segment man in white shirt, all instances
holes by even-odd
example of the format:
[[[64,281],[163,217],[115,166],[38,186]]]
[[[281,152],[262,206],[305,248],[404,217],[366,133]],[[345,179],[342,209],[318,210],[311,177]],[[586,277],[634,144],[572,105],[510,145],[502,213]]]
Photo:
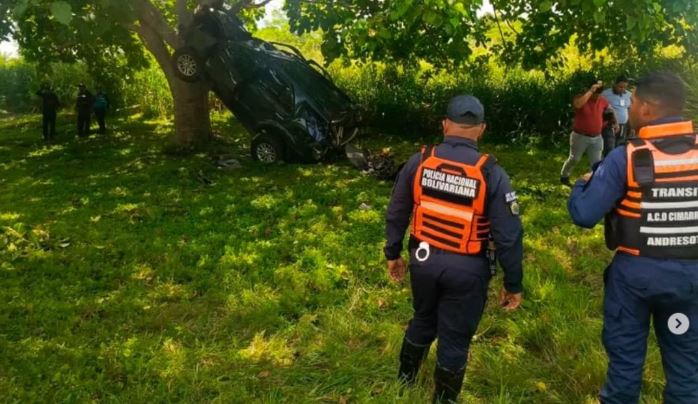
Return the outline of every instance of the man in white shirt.
[[[628,78],[624,76],[620,76],[615,81],[613,86],[603,91],[602,95],[609,103],[615,113],[616,125],[607,125],[608,129],[604,129],[604,154],[608,153],[617,146],[625,143],[629,131],[628,122],[628,113],[631,103],[631,99],[632,93],[627,90],[629,82]],[[610,129],[615,126],[615,130]]]

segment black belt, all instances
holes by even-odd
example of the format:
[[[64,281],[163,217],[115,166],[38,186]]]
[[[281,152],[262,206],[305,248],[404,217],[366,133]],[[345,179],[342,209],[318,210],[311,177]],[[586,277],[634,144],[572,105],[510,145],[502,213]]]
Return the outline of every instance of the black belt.
[[[450,254],[463,256],[476,257],[480,257],[487,258],[487,248],[486,241],[480,241],[484,244],[479,254],[467,254],[450,251],[445,250],[434,246],[429,244],[429,249],[431,254],[437,253],[438,254]],[[418,249],[421,241],[416,238],[412,235],[410,235],[408,246],[410,250],[414,249]]]

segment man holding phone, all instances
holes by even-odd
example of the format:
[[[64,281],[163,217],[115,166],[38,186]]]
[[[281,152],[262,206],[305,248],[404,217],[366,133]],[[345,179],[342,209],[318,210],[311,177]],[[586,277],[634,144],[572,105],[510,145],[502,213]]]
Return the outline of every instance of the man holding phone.
[[[609,103],[601,94],[603,90],[603,81],[597,79],[585,92],[577,95],[573,99],[573,105],[575,112],[573,130],[570,136],[570,149],[569,156],[562,168],[560,178],[561,183],[570,186],[569,177],[576,164],[580,161],[583,155],[587,152],[590,167],[602,159],[603,143],[602,133],[604,121],[603,117],[605,112],[609,110],[613,113]]]

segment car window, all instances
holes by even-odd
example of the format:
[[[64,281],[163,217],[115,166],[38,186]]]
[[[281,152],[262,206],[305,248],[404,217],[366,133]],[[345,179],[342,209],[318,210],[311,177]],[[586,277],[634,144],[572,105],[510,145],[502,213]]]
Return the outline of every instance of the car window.
[[[265,83],[270,96],[278,106],[280,111],[283,115],[288,116],[293,113],[294,105],[294,96],[292,88],[279,77],[278,73],[272,69],[268,69],[268,79]]]
[[[253,79],[244,82],[237,86],[235,93],[235,102],[248,114],[257,121],[261,121],[269,119],[278,120],[279,118],[286,119],[290,118],[294,110],[294,106],[293,93],[291,88],[276,78],[268,70],[258,72],[258,75]]]

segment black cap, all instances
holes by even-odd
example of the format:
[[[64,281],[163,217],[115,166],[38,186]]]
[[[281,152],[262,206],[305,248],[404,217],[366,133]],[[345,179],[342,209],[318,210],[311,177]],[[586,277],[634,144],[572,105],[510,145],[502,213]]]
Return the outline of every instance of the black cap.
[[[462,124],[475,125],[484,122],[484,108],[480,101],[476,97],[469,95],[460,95],[452,98],[449,102],[446,114],[446,118],[456,123]]]

